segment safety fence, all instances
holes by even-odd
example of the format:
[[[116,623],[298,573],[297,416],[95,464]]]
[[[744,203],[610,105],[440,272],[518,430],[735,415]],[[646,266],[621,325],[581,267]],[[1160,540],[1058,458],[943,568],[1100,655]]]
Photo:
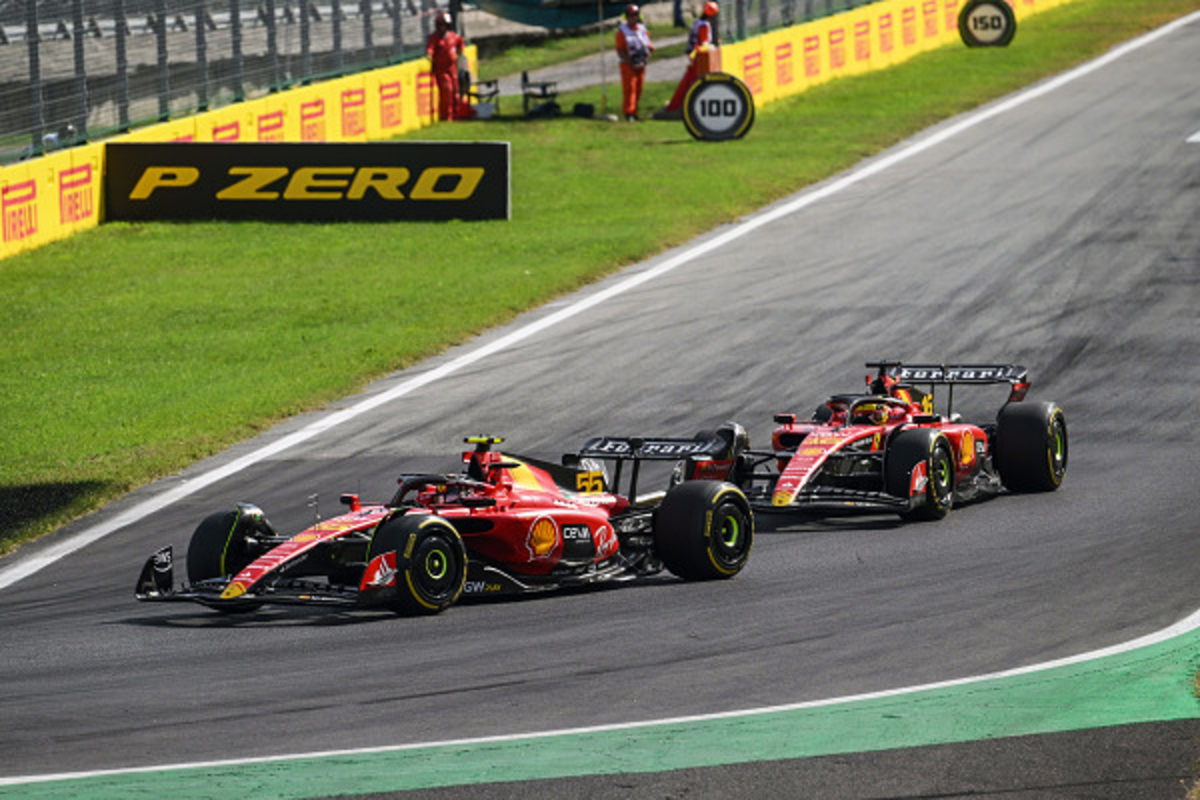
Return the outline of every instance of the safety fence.
[[[147,127],[116,137],[111,141],[361,141],[385,139],[434,122],[436,91],[427,60],[422,59],[301,87]],[[897,65],[919,53],[959,41],[958,15],[966,0],[883,0],[861,7],[720,47],[720,70],[742,79],[760,107],[833,79]],[[104,143],[91,143],[0,168],[0,259],[98,225],[103,219]],[[1071,0],[1010,0],[1019,19]],[[474,72],[476,48],[467,49]]]
[[[720,40],[726,42],[742,41],[748,38],[768,31],[818,19],[873,4],[882,0],[718,0],[723,12],[718,17]],[[681,20],[677,17],[674,21],[678,25]],[[680,0],[676,4],[676,9],[681,4]]]
[[[320,0],[211,0],[0,0],[0,163],[11,162],[153,122],[222,106],[323,79],[396,63],[422,55],[437,7],[436,0]]]

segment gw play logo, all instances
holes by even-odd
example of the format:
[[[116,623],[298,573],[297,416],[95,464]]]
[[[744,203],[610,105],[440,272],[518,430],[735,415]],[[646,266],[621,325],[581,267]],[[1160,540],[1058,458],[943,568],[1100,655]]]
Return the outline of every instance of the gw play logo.
[[[108,145],[107,216],[112,219],[245,219],[296,220],[508,219],[510,215],[509,143],[403,143],[260,143],[175,145],[149,142]]]

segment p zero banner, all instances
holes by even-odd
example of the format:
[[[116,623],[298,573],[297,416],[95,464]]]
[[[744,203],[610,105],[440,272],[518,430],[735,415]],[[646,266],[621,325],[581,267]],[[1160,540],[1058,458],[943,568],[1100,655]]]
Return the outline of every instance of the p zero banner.
[[[510,218],[510,156],[508,143],[396,142],[392,143],[114,143],[107,145],[106,218],[112,220],[255,219],[278,220],[473,220]]]

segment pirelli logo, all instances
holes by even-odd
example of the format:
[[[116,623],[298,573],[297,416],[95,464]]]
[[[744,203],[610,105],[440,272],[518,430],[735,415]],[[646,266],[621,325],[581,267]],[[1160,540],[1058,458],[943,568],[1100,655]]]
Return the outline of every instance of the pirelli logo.
[[[0,212],[3,222],[3,242],[19,241],[32,236],[38,232],[37,197],[37,181],[30,180],[0,188]]]
[[[378,220],[509,219],[510,215],[509,145],[505,142],[469,143],[402,142],[398,143],[195,143],[191,144],[139,143],[109,144],[107,150],[106,208],[109,219],[141,220],[164,219]]]

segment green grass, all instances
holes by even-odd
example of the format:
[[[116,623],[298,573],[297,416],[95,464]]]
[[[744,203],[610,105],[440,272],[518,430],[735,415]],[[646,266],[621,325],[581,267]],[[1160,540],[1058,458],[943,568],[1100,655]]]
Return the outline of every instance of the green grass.
[[[511,222],[308,225],[259,223],[115,224],[0,262],[0,296],[6,319],[0,329],[0,551],[42,534],[134,488],[256,433],[289,415],[319,406],[553,298],[829,175],[936,122],[1105,51],[1114,44],[1200,7],[1200,0],[1081,0],[1027,20],[1010,49],[974,50],[953,46],[923,56],[899,69],[837,82],[761,110],[752,132],[740,142],[694,143],[678,123],[615,124],[579,119],[494,121],[437,126],[411,138],[508,140],[512,142],[514,214]],[[653,85],[642,104],[646,111],[664,102],[674,86]],[[563,104],[599,101],[598,87],[564,97]]]

